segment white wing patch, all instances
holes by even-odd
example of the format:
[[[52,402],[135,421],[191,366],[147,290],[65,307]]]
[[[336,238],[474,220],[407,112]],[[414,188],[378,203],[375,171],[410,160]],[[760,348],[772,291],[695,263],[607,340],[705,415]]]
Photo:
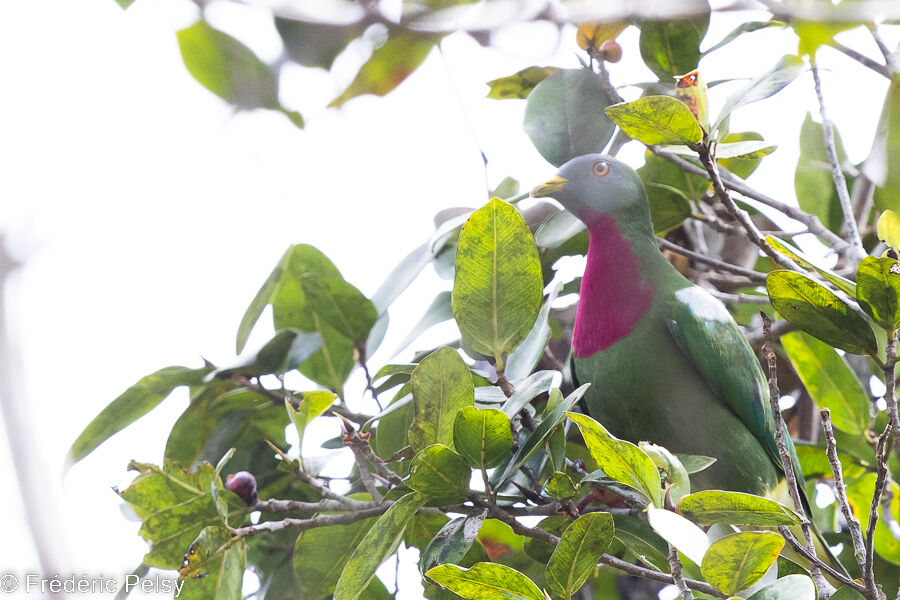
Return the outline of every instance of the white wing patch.
[[[730,322],[732,319],[724,305],[705,290],[698,286],[695,285],[677,290],[675,294],[679,301],[688,306],[692,314],[697,318],[725,323]]]

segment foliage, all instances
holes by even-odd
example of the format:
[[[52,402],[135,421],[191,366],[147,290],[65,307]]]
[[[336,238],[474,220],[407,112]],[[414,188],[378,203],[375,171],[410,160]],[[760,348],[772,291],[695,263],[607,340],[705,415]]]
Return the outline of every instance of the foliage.
[[[172,427],[161,466],[131,462],[137,478],[119,494],[143,522],[139,534],[151,544],[143,566],[179,570],[187,597],[239,599],[245,569],[254,569],[262,582],[256,598],[384,598],[390,595],[375,572],[403,546],[418,549],[426,598],[568,600],[587,585],[614,599],[609,583],[617,569],[715,597],[813,600],[820,592],[813,563],[784,556],[800,527],[812,520],[827,538],[845,544],[844,568],[827,572],[842,588],[833,598],[879,598],[874,576],[896,582],[900,568],[898,461],[887,462],[894,432],[900,432],[893,390],[900,284],[897,154],[900,143],[897,61],[861,63],[891,79],[871,157],[861,165],[850,165],[833,124],[807,116],[800,133],[795,205],[767,197],[744,182],[776,147],[753,131],[730,132],[731,116],[750,102],[769,101],[810,66],[817,80],[816,52],[854,22],[824,24],[795,17],[786,6],[769,20],[744,23],[719,42],[705,39],[711,11],[663,18],[558,24],[584,53],[583,69],[538,65],[490,82],[489,98],[524,100],[524,129],[538,151],[553,166],[605,148],[614,155],[625,142],[647,147],[639,176],[648,192],[654,229],[667,248],[694,260],[670,258],[686,275],[711,287],[757,344],[763,338],[757,307],[781,315],[767,341],[794,370],[771,371],[782,393],[826,410],[825,438],[799,447],[798,499],[821,482],[839,492],[831,505],[792,503],[731,491],[690,489],[716,458],[676,454],[649,441],[619,439],[579,408],[589,384],[578,386],[568,365],[573,315],[557,298],[577,292],[580,280],[562,281],[553,268],[561,258],[586,254],[588,239],[582,223],[551,203],[516,194],[518,182],[506,181],[480,208],[450,219],[400,263],[371,299],[345,279],[325,254],[306,244],[291,245],[260,288],[237,328],[234,364],[164,368],[141,379],[103,410],[73,443],[68,460],[74,463],[163,401],[179,385],[190,388],[190,403]],[[330,104],[338,107],[362,94],[388,95],[454,30],[452,17],[485,3],[430,0],[404,3],[399,22],[378,12],[379,3],[355,2],[345,23],[321,23],[298,14],[272,16],[288,61],[327,70],[350,45],[377,42],[349,85]],[[300,128],[304,119],[279,100],[279,65],[266,64],[240,41],[200,20],[176,35],[185,66],[199,83],[239,110],[279,110]],[[415,354],[408,364],[370,364],[385,332],[390,305],[429,263],[452,280],[452,291],[441,291],[396,352],[401,352],[437,323],[454,320],[459,339]],[[787,55],[718,103],[720,114],[707,120],[708,96],[720,93],[695,73],[701,58],[765,27],[797,33],[799,55]],[[356,458],[346,493],[337,493],[301,446],[309,430],[327,419],[342,425],[342,436],[324,443]],[[631,25],[640,28],[639,43],[624,52],[638,53],[659,80],[638,87],[646,92],[625,102],[605,68],[623,52],[615,38]],[[223,485],[225,472],[252,472],[260,501],[250,506]],[[360,367],[366,379],[366,395],[391,401],[366,415],[346,381]],[[275,333],[257,352],[244,352],[248,337],[269,304]],[[716,246],[751,246],[750,263],[735,265]],[[871,394],[872,377],[887,384],[883,406]],[[826,249],[838,256],[834,267],[821,266]],[[293,427],[300,443],[291,448],[284,431]],[[522,516],[546,517],[535,525],[525,525]],[[791,243],[802,234],[805,253]],[[782,216],[802,225],[798,234]],[[489,31],[471,30],[482,42]]]

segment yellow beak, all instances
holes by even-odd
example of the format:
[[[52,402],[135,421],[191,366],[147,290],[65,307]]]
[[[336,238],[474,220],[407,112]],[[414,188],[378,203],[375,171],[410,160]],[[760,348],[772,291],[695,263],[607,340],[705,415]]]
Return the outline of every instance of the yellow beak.
[[[562,191],[563,188],[568,180],[560,176],[556,176],[539,185],[532,190],[530,195],[533,197],[545,197],[552,196]]]

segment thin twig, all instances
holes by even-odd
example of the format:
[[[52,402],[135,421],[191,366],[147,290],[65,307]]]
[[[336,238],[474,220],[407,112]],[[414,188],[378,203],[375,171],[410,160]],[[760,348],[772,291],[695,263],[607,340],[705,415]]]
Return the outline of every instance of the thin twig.
[[[686,249],[661,237],[658,241],[661,248],[669,250],[697,261],[714,267],[720,270],[743,276],[752,281],[761,283],[766,280],[767,274],[744,268]]]
[[[827,45],[837,50],[875,72],[885,77],[890,77],[887,67],[867,56],[832,39],[827,42]]]
[[[366,390],[369,391],[378,408],[379,412],[384,410],[378,398],[378,392],[373,385],[373,380],[367,365],[366,343],[364,341],[357,344],[356,349],[358,361],[362,368],[366,381]]]
[[[842,584],[849,586],[862,593],[866,590],[865,586],[850,578],[846,575],[838,571],[817,557],[809,553],[809,551],[793,534],[787,526],[780,526],[778,530],[796,552],[814,564],[831,577]]]
[[[801,499],[797,478],[787,446],[785,426],[779,404],[780,395],[777,380],[777,365],[774,347],[774,339],[771,333],[771,320],[765,313],[761,312],[763,320],[763,331],[764,339],[763,352],[768,368],[769,399],[774,419],[775,429],[774,436],[790,494],[796,511],[802,515],[806,512]],[[801,525],[806,548],[811,556],[815,557],[816,553],[809,522],[805,520]],[[826,589],[826,582],[817,564],[812,562],[810,572],[819,589]]]
[[[885,385],[885,392],[884,396],[889,423],[891,425],[893,434],[895,440],[900,440],[900,416],[898,416],[898,407],[895,395],[895,370],[896,358],[897,330],[889,332],[885,350],[886,359],[883,366],[883,373]],[[900,453],[900,443],[894,449]]]
[[[821,409],[820,414],[826,442],[826,452],[832,471],[836,495],[840,509],[848,525],[854,551],[854,555],[861,572],[865,572],[866,556],[866,550],[861,527],[859,520],[854,516],[848,501],[843,477],[842,466],[837,453],[836,443],[830,415],[830,409]]]
[[[716,195],[730,213],[744,229],[749,239],[778,265],[786,269],[795,270],[795,264],[769,245],[762,236],[756,226],[747,214],[737,206],[725,187],[719,172],[719,166],[705,144],[701,144],[698,148],[700,159],[708,174]]]
[[[892,73],[896,72],[895,57],[894,53],[890,50],[884,41],[876,24],[874,23],[866,23],[866,26],[869,30],[884,59],[885,59],[886,69],[889,75]]]
[[[720,171],[723,183],[726,189],[736,192],[748,198],[775,209],[794,220],[806,225],[808,232],[819,237],[833,250],[839,254],[846,254],[857,262],[862,260],[866,254],[844,240],[839,236],[825,227],[817,216],[808,213],[798,208],[779,201],[748,186],[744,181],[725,171]],[[699,176],[710,181],[710,176],[706,170],[686,160],[682,157],[664,150],[658,146],[646,146],[652,153],[678,166],[687,173]]]
[[[285,530],[304,531],[315,528],[336,525],[344,525],[380,515],[386,512],[394,502],[385,502],[379,505],[366,509],[341,513],[334,513],[318,515],[309,519],[302,519],[288,518],[277,521],[267,521],[241,528],[235,529],[231,532],[232,537],[247,538],[263,532],[274,533]]]
[[[671,568],[671,572],[675,585],[678,589],[682,600],[694,600],[694,597],[683,576],[683,567],[678,558],[678,553],[674,546],[669,545],[668,561]]]
[[[886,480],[887,467],[886,454],[889,450],[889,440],[891,433],[891,424],[889,423],[879,437],[875,448],[876,479],[872,501],[870,506],[869,519],[866,530],[866,552],[863,576],[867,589],[871,591],[868,597],[874,600],[878,600],[884,596],[880,592],[874,577],[874,545],[875,529],[878,519],[878,511]]]
[[[827,115],[817,64],[813,53],[810,57],[811,69],[822,122],[826,155],[831,166],[832,176],[844,217],[844,226],[847,231],[850,243],[859,249],[863,249],[862,242],[856,220],[846,180],[837,155],[834,127]]]
[[[303,513],[308,512],[314,513],[319,512],[340,512],[348,510],[347,504],[333,500],[323,500],[316,502],[306,502],[287,499],[268,499],[258,501],[252,508],[257,511],[266,512],[299,512]],[[373,508],[378,505],[374,503],[366,502],[360,502],[353,510],[362,510]]]

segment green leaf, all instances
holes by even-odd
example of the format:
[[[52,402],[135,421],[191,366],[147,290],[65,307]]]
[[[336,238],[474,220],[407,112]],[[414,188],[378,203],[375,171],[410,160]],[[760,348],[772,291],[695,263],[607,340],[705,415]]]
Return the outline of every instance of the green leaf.
[[[293,423],[298,434],[298,447],[301,452],[301,462],[302,460],[302,446],[305,430],[310,421],[324,413],[336,400],[336,395],[328,391],[314,391],[310,392],[302,392],[299,407],[296,411],[289,400],[285,399],[285,408],[290,419]]]
[[[613,516],[615,527],[615,539],[621,543],[636,557],[648,566],[662,572],[669,572],[670,568],[668,561],[668,544],[648,524],[631,516],[618,514]]]
[[[499,409],[481,409],[471,406],[461,409],[455,417],[453,432],[453,441],[456,449],[474,468],[491,468],[499,465],[512,449],[513,441],[509,418]]]
[[[464,569],[452,564],[446,564],[435,567],[426,572],[425,576],[467,600],[545,600],[544,595],[533,581],[523,574],[509,567],[500,564],[483,562],[475,564],[471,569]]]
[[[607,513],[596,512],[583,515],[573,522],[564,532],[546,568],[546,580],[550,592],[565,599],[571,598],[581,587],[595,570],[600,557],[605,553],[613,539],[615,528],[612,516]]]
[[[102,443],[110,437],[149,412],[167,397],[176,387],[199,385],[210,370],[209,368],[195,369],[178,366],[164,368],[142,378],[105,407],[87,426],[73,443],[67,455],[67,465],[72,465],[88,455]]]
[[[761,134],[754,132],[739,132],[727,134],[716,147],[716,154],[719,164],[727,170],[741,178],[745,179],[751,175],[759,165],[762,158],[775,150],[777,146],[771,145],[764,141]],[[733,157],[725,156],[734,153]],[[744,153],[749,149],[750,153]]]
[[[769,499],[744,493],[713,490],[706,490],[683,497],[678,507],[678,511],[691,520],[703,526],[718,524],[731,525],[746,525],[762,527],[772,527],[798,524],[803,521],[802,517],[779,503]]]
[[[229,35],[213,28],[204,21],[199,21],[190,27],[177,31],[177,38],[185,66],[192,76],[206,88],[224,100],[238,107],[247,109],[260,108],[276,109],[280,108],[276,78],[272,70],[266,65],[246,46]]]
[[[846,293],[851,297],[855,297],[857,288],[855,283],[827,269],[818,266],[809,261],[802,252],[788,243],[768,234],[765,239],[768,244],[781,253],[789,257],[800,266],[810,271],[814,271],[818,273],[827,281]]]
[[[887,92],[872,149],[863,166],[863,172],[877,187],[874,196],[875,207],[882,211],[900,211],[900,160],[900,77],[894,76]]]
[[[646,96],[632,102],[616,104],[606,109],[606,114],[629,136],[648,145],[680,144],[691,145],[701,141],[703,133],[694,115],[686,105],[677,99],[667,96]]]
[[[351,555],[364,538],[377,519],[372,518],[344,525],[337,525],[310,529],[300,533],[296,541],[293,556],[293,568],[298,587],[302,592],[302,597],[308,600],[319,600],[331,596],[339,577]]]
[[[865,597],[853,588],[848,586],[841,586],[828,600],[865,600]]]
[[[749,600],[816,600],[817,596],[816,588],[809,576],[796,574],[798,575],[788,575],[779,579],[775,582],[754,593]]]
[[[453,431],[454,421],[459,410],[467,406],[474,406],[474,385],[469,370],[456,350],[444,346],[426,357],[412,373],[410,383],[413,396],[414,418],[409,431],[409,443],[417,452],[432,444],[437,443],[453,448]]]
[[[442,291],[436,296],[421,318],[403,340],[397,346],[392,353],[392,357],[396,356],[405,349],[423,333],[436,324],[447,321],[453,318],[451,296],[451,292],[447,291]]]
[[[873,332],[864,319],[855,313],[841,300],[831,292],[811,279],[799,273],[788,271],[774,271],[767,277],[767,290],[772,304],[784,318],[796,326],[831,346],[856,354],[867,354],[874,357],[877,353],[877,345]]]
[[[702,52],[703,57],[704,56],[728,44],[743,34],[755,31],[769,27],[783,27],[786,25],[784,22],[773,19],[766,21],[752,21],[742,23],[730,32],[719,42]]]
[[[297,368],[302,374],[342,396],[342,384],[354,366],[354,340],[344,334],[361,335],[361,341],[376,317],[373,305],[353,287],[335,280],[343,281],[340,272],[328,258],[314,247],[300,243],[288,249],[259,291],[244,315],[238,332],[237,347],[241,350],[266,304],[272,303],[275,330],[295,328],[305,332],[318,332],[322,338],[322,347]],[[336,298],[338,303],[334,304],[331,298]]]
[[[821,408],[830,408],[832,421],[837,428],[854,435],[862,435],[869,426],[869,400],[858,379],[842,357],[838,355],[831,346],[801,332],[794,332],[780,337],[784,350],[813,401]]]
[[[454,519],[446,524],[434,537],[421,554],[419,562],[419,569],[422,574],[439,564],[458,563],[466,555],[476,538],[482,526],[487,511],[479,510],[467,516]]]
[[[792,55],[786,55],[767,72],[753,79],[740,89],[727,98],[724,105],[711,130],[716,132],[735,110],[746,105],[772,96],[788,85],[802,73],[804,66],[802,59]]]
[[[816,215],[828,229],[836,233],[840,233],[844,222],[843,214],[824,144],[824,135],[822,125],[813,121],[811,114],[807,113],[800,131],[800,154],[794,176],[794,188],[800,208],[808,213]],[[847,159],[839,133],[835,130],[836,153],[839,161],[842,165]]]
[[[218,460],[229,448],[236,447],[243,453],[248,445],[268,439],[282,448],[286,443],[283,429],[291,422],[283,408],[274,403],[267,396],[242,388],[236,388],[237,383],[214,381],[198,392],[170,431],[166,446],[165,457],[185,465],[195,465],[202,462]]]
[[[555,471],[547,481],[544,487],[544,493],[548,496],[555,499],[564,499],[571,498],[578,494],[580,486],[572,480],[572,479],[566,472],[560,471]],[[558,429],[551,439],[555,439],[563,434],[563,429]]]
[[[464,458],[443,444],[433,444],[418,452],[411,462],[409,478],[405,483],[411,489],[429,497],[440,498],[456,495],[465,495],[468,490],[468,485],[471,475],[471,471]]]
[[[179,570],[179,579],[183,579],[183,587],[178,597],[189,600],[199,599],[212,600],[241,600],[243,576],[246,564],[246,546],[243,540],[237,540],[231,537],[229,530],[223,527],[212,526],[203,529],[189,548],[183,559],[182,566]]]
[[[869,517],[871,502],[874,493],[876,478],[876,473],[869,472],[855,480],[847,482],[847,497],[853,513],[858,520],[863,531],[867,530],[869,523]],[[874,542],[874,549],[877,554],[894,565],[900,565],[900,541],[894,537],[882,518],[879,518],[875,525]],[[900,488],[897,484],[892,482],[890,487],[893,494],[890,510],[893,515],[900,515]],[[879,514],[883,513],[883,508],[879,507]]]
[[[357,546],[345,566],[336,585],[333,596],[334,600],[357,600],[374,576],[377,569],[385,559],[394,552],[402,537],[407,523],[424,504],[427,498],[416,493],[410,493],[397,500],[375,523]]]
[[[167,461],[162,468],[149,464],[131,462],[128,469],[140,472],[131,485],[119,494],[144,521],[138,533],[152,545],[142,561],[148,566],[174,570],[181,566],[185,550],[207,526],[225,526],[212,497],[211,490],[215,471],[209,463],[201,464],[195,473],[188,472],[173,462]],[[228,517],[246,514],[247,508],[244,501],[225,489],[221,494],[229,506]]]
[[[297,367],[322,347],[322,336],[318,333],[307,333],[295,328],[288,328],[276,332],[274,336],[256,352],[240,357],[229,367],[217,369],[212,375],[218,379],[226,379],[238,375],[246,377],[255,377],[267,374],[282,374]]]
[[[363,33],[364,26],[358,23],[353,23],[346,25],[333,25],[319,22],[313,23],[291,18],[284,18],[276,16],[274,22],[277,31],[290,58],[303,66],[330,69],[336,57],[346,48],[349,43]]]
[[[689,475],[701,472],[716,462],[717,459],[707,456],[679,453],[677,457],[685,468]]]
[[[544,67],[532,66],[521,70],[510,76],[496,79],[487,83],[491,90],[486,97],[494,99],[522,99],[527,98],[533,89],[541,82],[557,70],[553,67]]]
[[[677,19],[661,21],[646,21],[642,24],[639,44],[641,55],[645,63],[662,81],[671,82],[672,77],[692,71],[697,67],[701,55],[699,48],[709,26],[709,11],[690,19]]]
[[[349,99],[366,94],[384,96],[395,88],[420,66],[434,46],[435,38],[428,36],[419,36],[411,34],[404,34],[391,37],[383,44],[374,50],[370,58],[362,66],[351,84],[337,97],[330,103],[328,107],[340,107]]]
[[[649,456],[632,443],[615,438],[600,424],[586,415],[575,413],[566,414],[580,429],[586,445],[599,467],[610,478],[640,491],[656,506],[663,506],[661,484],[658,469]]]
[[[884,258],[866,257],[859,265],[857,271],[857,299],[862,309],[886,330],[900,329],[900,312],[898,312],[898,295],[900,295],[900,262],[890,258]]]
[[[265,306],[269,304],[277,288],[293,250],[291,246],[283,255],[276,266],[256,294],[244,314],[238,329],[236,340],[236,353],[239,354],[243,351],[252,329],[264,310]]]
[[[514,207],[496,198],[472,214],[461,230],[456,257],[456,272],[452,299],[453,311],[461,332],[464,346],[484,355],[495,357],[499,371],[503,369],[503,357],[516,349],[532,328],[540,310],[543,286],[540,261],[533,237],[523,218]]]
[[[320,277],[312,275],[304,277],[300,280],[303,291],[310,308],[323,320],[342,335],[356,343],[363,342],[378,318],[374,304],[352,285],[339,277]]]
[[[375,449],[379,457],[386,459],[394,455],[408,444],[408,433],[414,421],[415,413],[408,382],[397,393],[385,410],[386,414],[380,417],[375,434]]]
[[[541,422],[529,436],[525,443],[521,445],[505,466],[500,465],[493,474],[491,481],[495,487],[517,471],[524,463],[548,441],[554,432],[562,423],[567,411],[579,401],[591,384],[585,384],[575,390],[563,400],[559,390],[555,387],[551,390],[548,405],[555,402],[555,407],[543,418]]]
[[[589,69],[560,69],[538,84],[528,97],[524,119],[524,130],[538,151],[548,162],[558,167],[575,156],[602,151],[612,136],[615,127],[603,111],[611,101],[598,75]]]
[[[760,580],[776,560],[785,542],[779,534],[770,532],[745,532],[726,536],[712,544],[702,559],[701,569],[704,579],[724,593],[731,595],[750,587]]]
[[[354,342],[329,323],[329,319],[339,321],[340,309],[330,306],[325,292],[308,283],[314,279],[341,279],[340,272],[327,257],[314,247],[302,244],[290,247],[284,267],[284,272],[270,298],[273,310],[273,320],[276,330],[292,327],[309,332],[318,332],[322,337],[322,348],[297,368],[304,375],[341,396],[343,383],[355,364]],[[366,319],[372,319],[374,310],[363,297],[343,286],[346,295],[341,295],[361,309]],[[312,299],[306,294],[311,285],[314,293]]]

